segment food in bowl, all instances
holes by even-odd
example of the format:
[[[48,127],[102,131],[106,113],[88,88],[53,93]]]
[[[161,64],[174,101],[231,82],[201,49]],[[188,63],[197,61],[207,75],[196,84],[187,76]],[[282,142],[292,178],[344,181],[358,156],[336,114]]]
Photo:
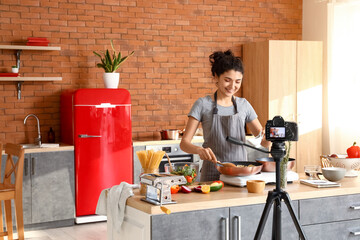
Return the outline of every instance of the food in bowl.
[[[353,170],[360,168],[360,158],[348,158],[348,156],[343,154],[337,154],[338,157],[327,157],[329,160],[332,166],[335,167],[345,168],[346,170],[345,177],[357,177],[358,175],[359,174],[355,171]]]
[[[199,165],[198,163],[184,162],[177,162],[175,163],[171,163],[172,169],[170,168],[170,164],[168,163],[164,164],[165,172],[177,175],[183,175],[187,181],[187,183],[188,185],[196,181],[199,171]]]
[[[276,162],[272,159],[274,158],[269,157],[266,157],[262,158],[256,159],[256,162],[263,164],[262,172],[275,172],[276,170]],[[295,159],[293,158],[289,158],[287,165],[287,170],[291,171],[290,170],[295,166]]]
[[[325,167],[327,168],[322,168],[322,173],[325,178],[330,181],[337,182],[335,181],[339,181],[344,178],[346,173],[346,169],[345,168],[333,167]]]
[[[235,165],[235,167],[233,167],[223,166],[219,164],[216,165],[217,170],[222,174],[232,176],[247,176],[259,173],[261,170],[263,165],[260,163],[255,162],[239,161],[235,161],[230,163],[236,164]],[[238,167],[236,166],[240,165],[243,167]],[[225,163],[227,162],[222,162]]]

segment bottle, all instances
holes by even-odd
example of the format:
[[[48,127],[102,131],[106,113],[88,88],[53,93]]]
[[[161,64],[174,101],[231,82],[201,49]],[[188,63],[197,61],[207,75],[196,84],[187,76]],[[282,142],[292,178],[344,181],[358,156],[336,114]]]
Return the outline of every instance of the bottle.
[[[55,133],[52,128],[51,126],[50,129],[48,133],[48,142],[51,143],[55,143]]]

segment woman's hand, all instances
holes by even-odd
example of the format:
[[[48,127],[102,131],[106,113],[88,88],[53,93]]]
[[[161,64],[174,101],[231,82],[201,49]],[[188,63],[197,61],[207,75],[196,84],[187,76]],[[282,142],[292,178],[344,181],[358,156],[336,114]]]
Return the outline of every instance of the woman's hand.
[[[209,148],[199,148],[198,153],[197,153],[200,157],[200,159],[205,160],[212,161],[210,162],[216,163],[217,161],[216,157],[212,150]]]

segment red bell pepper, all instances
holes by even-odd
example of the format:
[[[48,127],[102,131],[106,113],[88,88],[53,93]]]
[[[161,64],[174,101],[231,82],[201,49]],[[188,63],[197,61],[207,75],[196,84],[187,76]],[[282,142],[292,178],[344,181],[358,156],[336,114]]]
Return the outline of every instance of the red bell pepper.
[[[352,146],[347,149],[347,153],[349,158],[360,158],[360,147],[358,146],[356,146],[356,142],[354,142],[353,145],[354,146]]]

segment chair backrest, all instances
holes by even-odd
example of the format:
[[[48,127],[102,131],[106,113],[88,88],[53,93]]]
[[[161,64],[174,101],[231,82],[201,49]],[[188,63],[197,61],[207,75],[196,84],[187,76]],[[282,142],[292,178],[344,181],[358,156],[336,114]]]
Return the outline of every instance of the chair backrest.
[[[5,148],[5,152],[8,156],[7,157],[4,174],[4,181],[2,181],[6,184],[10,184],[11,182],[11,177],[14,173],[15,181],[15,189],[22,189],[23,176],[24,162],[24,150],[22,146],[10,143],[6,143]],[[14,160],[13,158],[15,155],[18,159],[15,165]]]

